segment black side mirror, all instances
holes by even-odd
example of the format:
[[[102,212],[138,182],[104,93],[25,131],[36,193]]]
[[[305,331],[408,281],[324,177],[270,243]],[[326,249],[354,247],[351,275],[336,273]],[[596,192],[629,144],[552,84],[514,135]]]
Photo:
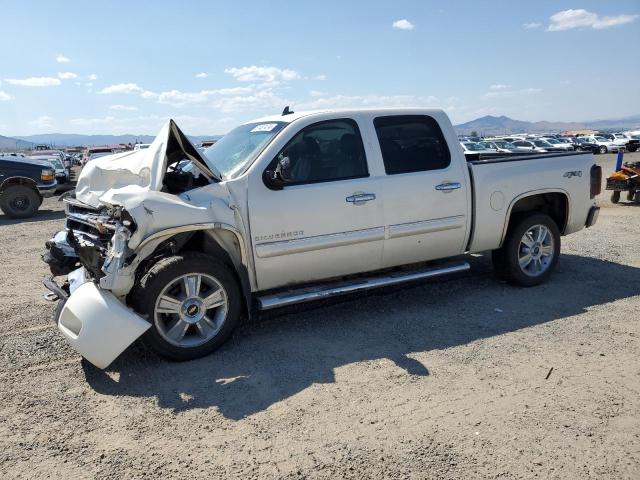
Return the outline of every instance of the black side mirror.
[[[290,174],[290,161],[289,157],[283,157],[278,162],[275,170],[265,170],[263,174],[263,181],[268,188],[272,190],[282,190],[285,184],[292,181],[292,178]]]

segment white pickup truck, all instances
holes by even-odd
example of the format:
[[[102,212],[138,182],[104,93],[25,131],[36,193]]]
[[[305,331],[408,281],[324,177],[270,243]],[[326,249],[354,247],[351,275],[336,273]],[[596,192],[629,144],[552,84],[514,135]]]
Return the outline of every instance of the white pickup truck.
[[[185,360],[211,353],[227,339],[241,319],[255,312],[317,299],[460,272],[469,268],[462,255],[491,250],[497,276],[519,286],[533,286],[545,281],[554,270],[560,253],[560,237],[595,224],[599,211],[594,198],[601,190],[601,172],[589,152],[466,159],[449,119],[442,110],[424,109],[351,110],[292,113],[287,109],[280,115],[256,120],[235,128],[201,155],[172,120],[167,123],[149,149],[113,155],[90,162],[81,173],[74,198],[66,199],[66,228],[48,242],[44,258],[55,276],[67,276],[64,282],[45,279],[49,300],[58,301],[54,316],[60,331],[80,354],[102,369],[139,337],[165,358]]]

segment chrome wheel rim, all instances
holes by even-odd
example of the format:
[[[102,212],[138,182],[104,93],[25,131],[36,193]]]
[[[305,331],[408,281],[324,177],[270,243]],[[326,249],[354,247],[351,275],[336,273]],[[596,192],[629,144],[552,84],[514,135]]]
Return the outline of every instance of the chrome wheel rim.
[[[518,258],[521,270],[528,276],[535,277],[542,275],[550,266],[554,257],[554,245],[553,236],[549,229],[543,225],[534,225],[527,230],[524,234],[519,245]]]
[[[199,273],[190,273],[178,277],[170,282],[165,286],[156,300],[154,311],[154,322],[157,330],[161,337],[169,343],[178,347],[191,348],[202,345],[214,338],[222,327],[227,317],[228,305],[227,293],[221,283],[210,275]]]

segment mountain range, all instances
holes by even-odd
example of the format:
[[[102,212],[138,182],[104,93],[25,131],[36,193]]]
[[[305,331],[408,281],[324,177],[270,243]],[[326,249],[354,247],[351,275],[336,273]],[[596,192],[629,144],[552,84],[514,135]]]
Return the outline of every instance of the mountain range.
[[[488,135],[522,133],[547,133],[571,130],[591,129],[596,130],[624,130],[640,128],[640,115],[636,115],[618,119],[599,120],[584,122],[558,122],[542,121],[534,122],[515,120],[505,116],[492,116],[488,115],[462,124],[453,126],[457,133],[467,135],[476,132],[480,135]],[[155,137],[151,135],[134,135],[130,134],[118,135],[90,135],[52,133],[24,136],[8,137],[0,135],[0,149],[7,150],[20,149],[24,150],[32,148],[36,144],[45,144],[56,147],[67,146],[75,146],[106,145],[136,143],[151,143]],[[218,140],[222,135],[210,135],[208,136],[188,136],[194,144],[205,140]]]
[[[458,125],[453,126],[458,134],[469,134],[476,132],[480,135],[488,135],[522,133],[551,133],[572,130],[582,130],[586,129],[599,130],[624,130],[640,128],[640,115],[631,116],[619,119],[599,120],[584,122],[556,122],[544,121],[532,122],[515,120],[505,116],[491,116],[489,115]]]

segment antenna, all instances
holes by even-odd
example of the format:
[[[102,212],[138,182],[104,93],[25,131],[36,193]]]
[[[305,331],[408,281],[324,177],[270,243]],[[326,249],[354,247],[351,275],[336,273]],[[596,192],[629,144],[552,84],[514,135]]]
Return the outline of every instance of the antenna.
[[[289,106],[285,106],[284,111],[283,109],[282,116],[283,116],[287,115],[292,114],[295,112],[291,111]]]

